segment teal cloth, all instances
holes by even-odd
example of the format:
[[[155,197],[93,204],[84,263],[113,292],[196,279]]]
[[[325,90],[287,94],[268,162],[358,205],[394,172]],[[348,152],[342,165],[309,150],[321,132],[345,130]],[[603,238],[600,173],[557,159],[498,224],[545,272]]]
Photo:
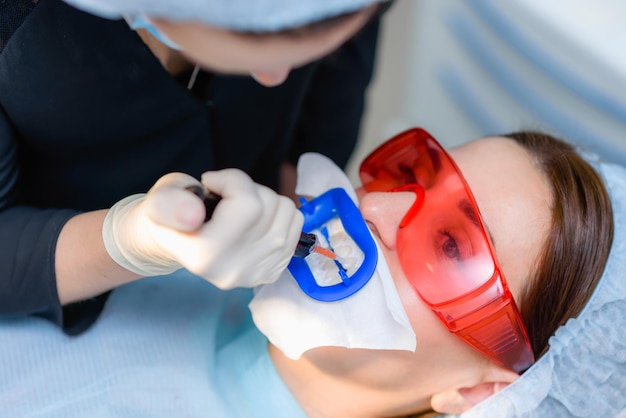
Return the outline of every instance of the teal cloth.
[[[172,275],[145,279],[125,286],[113,293],[100,319],[89,331],[76,337],[68,337],[47,321],[34,318],[4,318],[0,320],[0,416],[23,417],[130,417],[135,418],[146,417],[305,417],[303,412],[276,372],[267,350],[267,340],[253,325],[247,306],[253,292],[246,289],[224,292],[185,271],[180,271]]]

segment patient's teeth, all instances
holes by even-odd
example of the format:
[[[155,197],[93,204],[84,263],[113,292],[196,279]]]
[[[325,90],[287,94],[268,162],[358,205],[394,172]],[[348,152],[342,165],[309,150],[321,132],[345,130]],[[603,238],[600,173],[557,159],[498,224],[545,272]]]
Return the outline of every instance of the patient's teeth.
[[[361,250],[345,231],[341,222],[339,219],[332,219],[325,225],[328,235],[329,243],[319,231],[313,231],[318,237],[321,245],[326,248],[332,248],[337,256],[337,260],[343,267],[349,276],[355,273],[362,263],[364,256]],[[338,273],[338,267],[333,260],[316,253],[313,253],[305,258],[318,285],[323,286],[327,286],[339,283],[341,279]]]
[[[356,270],[355,265],[356,267],[356,259],[354,258],[347,258],[342,264],[343,266],[347,271],[349,275],[353,273],[354,270]]]
[[[338,247],[334,247],[335,253],[340,257],[347,257],[351,255],[352,253],[352,247],[351,249],[349,245],[342,244],[342,245]]]
[[[318,285],[326,286],[338,283],[341,280],[337,277],[336,270],[337,268],[335,264],[331,259],[316,253],[312,253],[305,259]]]

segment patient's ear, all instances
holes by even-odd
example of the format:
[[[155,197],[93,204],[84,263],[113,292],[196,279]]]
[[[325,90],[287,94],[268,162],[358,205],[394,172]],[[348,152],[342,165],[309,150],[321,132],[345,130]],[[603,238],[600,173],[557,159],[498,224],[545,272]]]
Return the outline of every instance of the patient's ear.
[[[477,383],[470,387],[454,388],[437,393],[431,397],[431,405],[432,409],[439,413],[446,414],[459,414],[469,409],[476,404],[501,390],[517,379],[520,376],[514,372],[496,365],[492,363],[489,370]]]

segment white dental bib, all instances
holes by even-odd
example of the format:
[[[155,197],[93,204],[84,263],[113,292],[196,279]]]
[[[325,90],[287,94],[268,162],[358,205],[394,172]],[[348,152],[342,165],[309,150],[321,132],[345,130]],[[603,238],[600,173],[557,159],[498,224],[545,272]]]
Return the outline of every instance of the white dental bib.
[[[398,294],[382,252],[377,244],[378,262],[375,274],[361,290],[348,298],[335,302],[323,302],[312,299],[303,292],[287,269],[276,282],[255,289],[255,295],[249,306],[256,326],[267,338],[289,358],[297,359],[306,351],[315,347],[332,346],[355,348],[415,351],[416,338]],[[345,189],[353,200],[357,202],[356,193],[345,173],[329,159],[317,153],[308,153],[301,156],[297,166],[298,178],[296,191],[298,195],[316,197],[330,189],[339,187]]]

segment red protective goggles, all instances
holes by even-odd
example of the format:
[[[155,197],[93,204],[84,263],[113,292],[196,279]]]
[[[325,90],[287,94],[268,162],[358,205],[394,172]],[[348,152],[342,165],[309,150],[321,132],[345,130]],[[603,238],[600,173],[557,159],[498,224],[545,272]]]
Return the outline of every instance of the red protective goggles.
[[[475,200],[459,169],[449,155],[431,135],[421,128],[414,128],[395,136],[373,151],[361,164],[360,176],[364,189],[369,192],[389,192],[408,191],[416,194],[416,199],[401,221],[397,235],[396,245],[400,263],[407,278],[420,297],[433,311],[449,330],[471,346],[498,363],[517,372],[523,371],[534,362],[534,356],[522,318],[506,282]]]

